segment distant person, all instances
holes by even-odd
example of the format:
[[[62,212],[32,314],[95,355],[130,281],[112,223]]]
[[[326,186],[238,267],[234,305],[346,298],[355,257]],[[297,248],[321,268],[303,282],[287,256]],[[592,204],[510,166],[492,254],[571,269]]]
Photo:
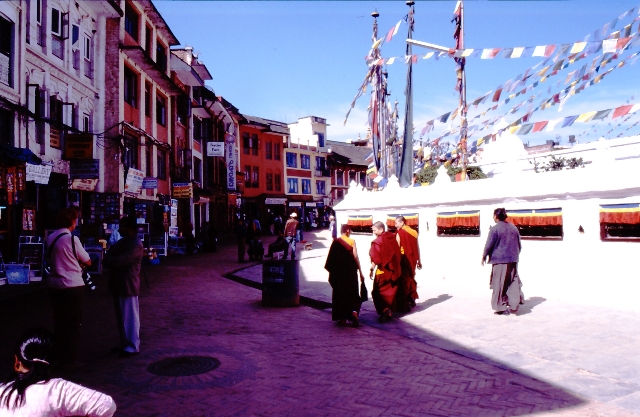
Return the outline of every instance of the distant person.
[[[274,254],[278,252],[282,252],[283,256],[287,252],[288,244],[282,232],[278,232],[278,236],[274,242],[268,245],[268,254],[265,256],[268,258],[272,258]]]
[[[401,278],[401,256],[400,249],[396,240],[395,234],[385,231],[385,225],[381,222],[375,222],[372,227],[373,233],[376,238],[372,243],[369,253],[371,260],[370,278],[374,279],[374,283],[372,291],[372,299],[381,322],[391,320],[393,311],[398,311],[398,307],[396,303],[396,298],[398,291],[402,289],[400,278]]]
[[[254,230],[256,235],[259,236],[261,235],[261,224],[258,218],[255,218],[253,221]]]
[[[247,229],[242,218],[239,218],[235,230],[237,242],[237,246],[238,262],[242,263],[244,260],[246,247]]]
[[[395,219],[396,237],[401,253],[401,261],[402,279],[407,306],[405,307],[409,312],[416,304],[415,300],[419,298],[417,291],[417,283],[415,279],[416,268],[421,269],[422,267],[420,256],[420,252],[418,240],[418,233],[413,229],[407,225],[404,216],[399,216]]]
[[[90,258],[77,237],[71,234],[77,228],[78,210],[75,206],[61,210],[57,219],[60,229],[50,234],[47,240],[47,251],[51,267],[51,272],[48,278],[50,296],[53,312],[54,331],[56,336],[58,353],[57,357],[62,368],[73,369],[84,365],[77,360],[85,292],[85,283],[82,276],[84,267],[92,265]]]
[[[343,225],[341,229],[341,237],[332,241],[325,265],[325,269],[329,272],[329,282],[332,288],[332,320],[337,321],[339,325],[345,325],[349,320],[354,328],[359,326],[359,315],[361,306],[360,289],[358,278],[359,273],[360,282],[364,282],[364,276],[360,264],[357,251],[356,242],[350,238],[351,230],[348,225]]]
[[[513,224],[506,222],[507,214],[505,208],[496,208],[494,212],[494,220],[496,224],[490,229],[484,250],[481,263],[483,267],[487,259],[492,266],[490,286],[493,291],[491,302],[492,307],[496,314],[505,314],[516,313],[518,308],[524,301],[524,295],[521,290],[522,285],[518,273],[517,268],[521,246],[519,231]]]
[[[335,218],[332,214],[330,217],[329,215],[329,230],[331,234],[331,236],[333,240],[337,239],[337,225],[336,223]]]
[[[140,325],[139,304],[141,263],[144,252],[142,243],[138,236],[136,220],[131,217],[123,217],[120,221],[120,232],[122,237],[107,253],[104,258],[103,265],[109,269],[109,289],[112,294],[120,339],[120,346],[112,349],[122,357],[127,357],[140,353],[140,339],[139,335]]]
[[[111,397],[102,393],[60,378],[51,378],[51,366],[53,346],[53,336],[47,329],[36,328],[28,331],[21,336],[15,348],[13,370],[4,384],[0,384],[0,417],[70,416],[109,417],[115,413],[116,405]]]
[[[297,220],[297,212],[292,212],[289,219],[286,223],[284,229],[284,233],[285,239],[289,245],[291,252],[291,260],[295,260],[296,254],[296,240],[298,240],[298,231],[299,223]],[[285,253],[284,259],[287,259],[289,250],[288,249]]]

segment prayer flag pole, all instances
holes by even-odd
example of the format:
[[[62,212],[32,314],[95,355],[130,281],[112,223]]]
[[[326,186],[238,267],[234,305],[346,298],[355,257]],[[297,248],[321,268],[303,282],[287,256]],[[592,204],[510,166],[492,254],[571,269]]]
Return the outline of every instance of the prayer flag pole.
[[[411,43],[407,43],[405,56],[408,58],[407,77],[406,81],[405,98],[404,131],[401,149],[396,149],[396,155],[400,156],[396,158],[397,164],[395,168],[400,186],[403,187],[410,187],[412,180],[414,163],[413,154],[413,103],[412,80],[412,67],[413,59]],[[406,3],[409,8],[409,12],[407,18],[408,28],[408,41],[412,38],[414,19],[414,1],[408,0]]]

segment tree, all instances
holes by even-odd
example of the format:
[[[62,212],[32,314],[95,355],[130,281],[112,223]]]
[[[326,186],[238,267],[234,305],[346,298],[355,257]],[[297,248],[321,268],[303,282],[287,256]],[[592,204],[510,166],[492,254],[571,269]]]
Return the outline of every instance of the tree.
[[[579,167],[584,168],[585,166],[585,162],[583,158],[579,158],[571,157],[573,158],[558,157],[551,155],[546,161],[540,162],[534,158],[533,161],[529,160],[530,164],[534,165],[534,170],[536,173],[554,171],[559,171],[565,169],[575,169]]]

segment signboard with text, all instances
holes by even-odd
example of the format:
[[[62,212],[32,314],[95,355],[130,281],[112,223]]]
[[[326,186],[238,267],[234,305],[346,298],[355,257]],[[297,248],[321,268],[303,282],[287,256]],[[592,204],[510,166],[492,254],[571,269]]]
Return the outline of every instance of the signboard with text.
[[[154,189],[158,188],[158,179],[154,177],[145,177],[143,180],[142,185],[142,189]]]
[[[227,166],[227,190],[235,191],[237,187],[236,181],[237,159],[237,153],[235,149],[235,144],[227,142],[225,144],[225,158]]]
[[[145,177],[144,172],[133,168],[129,168],[127,174],[125,185],[124,193],[130,195],[134,195],[136,196],[140,194],[142,189],[142,184]]]
[[[223,142],[208,142],[207,145],[207,156],[212,157],[221,157],[225,156],[225,143]]]
[[[98,179],[74,179],[73,181],[72,179],[71,189],[75,190],[84,191],[95,191],[98,181]]]
[[[99,179],[99,171],[100,161],[96,159],[90,159],[88,160],[74,160],[70,161],[70,175],[72,179]]]
[[[48,184],[51,172],[52,172],[52,165],[33,165],[26,162],[26,181],[33,181],[37,184]]]
[[[176,199],[179,198],[193,198],[193,188],[192,183],[173,183],[173,193],[172,197]]]
[[[82,133],[84,134],[65,134],[65,146],[64,153],[65,159],[94,159],[93,142],[93,134]]]

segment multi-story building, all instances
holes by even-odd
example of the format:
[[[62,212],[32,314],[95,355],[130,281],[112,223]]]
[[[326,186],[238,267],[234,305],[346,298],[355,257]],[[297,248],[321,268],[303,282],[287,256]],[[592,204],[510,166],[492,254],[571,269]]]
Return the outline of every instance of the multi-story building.
[[[296,211],[304,221],[308,216],[312,223],[316,216],[323,216],[324,208],[330,204],[329,198],[330,186],[330,172],[327,165],[326,130],[327,124],[325,119],[314,116],[299,118],[296,123],[292,123],[288,125],[290,133],[284,152],[285,178],[284,189],[288,202],[289,211]]]
[[[354,182],[368,189],[373,189],[373,180],[366,174],[368,166],[366,160],[367,156],[371,153],[371,148],[366,146],[366,142],[358,142],[354,143],[344,142],[328,141],[327,144],[331,178],[331,188],[330,193],[332,206],[339,203],[344,197],[351,183]]]
[[[0,2],[0,141],[3,147],[0,176],[0,234],[3,238],[0,250],[10,259],[17,246],[18,235],[43,235],[47,229],[54,228],[55,214],[69,203],[87,207],[91,204],[91,195],[105,191],[103,163],[105,143],[101,135],[108,127],[104,121],[106,28],[109,21],[119,19],[124,13],[121,7],[113,1],[93,1],[89,2],[33,0]],[[95,213],[85,211],[81,220],[83,233],[98,238],[100,220]],[[37,181],[26,181],[28,172],[35,169],[45,174]],[[42,162],[40,169],[31,166]]]
[[[180,44],[151,1],[137,0],[119,0],[118,5],[124,12],[121,18],[107,21],[107,44],[105,81],[107,86],[105,94],[106,103],[105,122],[107,129],[104,135],[105,158],[104,163],[105,191],[118,196],[124,214],[137,217],[139,222],[148,226],[151,236],[163,236],[170,226],[168,212],[171,194],[169,162],[176,148],[187,137],[181,132],[174,132],[174,125],[171,120],[173,114],[171,97],[186,94],[171,79],[170,47]],[[178,215],[184,216],[179,207]]]
[[[241,164],[238,169],[244,173],[244,191],[242,195],[242,212],[249,219],[257,219],[265,226],[277,215],[284,216],[287,201],[284,189],[283,147],[290,130],[285,123],[247,115],[241,115],[239,124],[240,156]]]

